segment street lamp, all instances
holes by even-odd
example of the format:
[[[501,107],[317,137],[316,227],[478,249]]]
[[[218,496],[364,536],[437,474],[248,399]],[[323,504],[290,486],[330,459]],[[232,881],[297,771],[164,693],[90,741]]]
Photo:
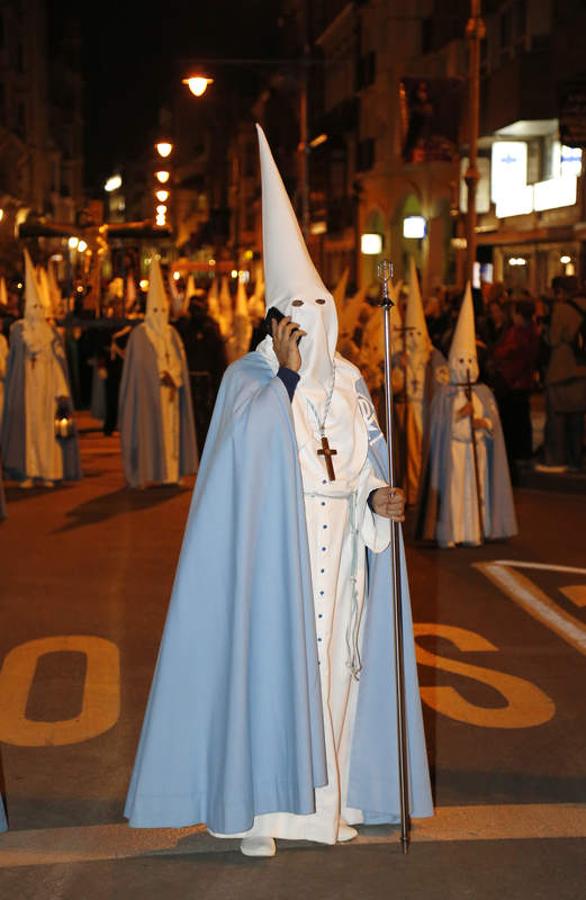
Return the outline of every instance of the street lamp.
[[[167,170],[160,170],[155,172],[155,176],[158,182],[162,184],[166,184],[169,180],[170,176],[170,172]]]
[[[113,192],[119,189],[122,185],[122,179],[119,174],[115,174],[108,178],[104,185],[104,190],[109,193]]]
[[[161,203],[165,203],[169,197],[169,191],[164,189],[160,189],[155,192],[156,199]]]
[[[209,85],[213,84],[214,80],[205,76],[199,75],[193,75],[182,80],[182,83],[186,85],[194,96],[199,98],[205,93]]]
[[[163,158],[168,158],[171,154],[173,150],[173,143],[164,140],[156,143],[155,148],[158,154]]]

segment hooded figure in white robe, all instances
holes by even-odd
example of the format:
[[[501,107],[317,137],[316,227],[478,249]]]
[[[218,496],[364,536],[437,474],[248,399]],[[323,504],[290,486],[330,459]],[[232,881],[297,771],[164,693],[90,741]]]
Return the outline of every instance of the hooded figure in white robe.
[[[219,324],[221,333],[225,340],[229,340],[232,334],[233,324],[233,312],[232,297],[230,291],[228,276],[222,276],[220,286],[218,299],[219,317]]]
[[[265,137],[259,127],[262,183],[263,233],[267,305],[294,319],[303,330],[298,373],[279,363],[270,334],[253,351],[230,366],[223,378],[202,461],[124,814],[138,827],[177,826],[203,821],[216,836],[241,835],[243,854],[272,856],[275,837],[303,839],[332,844],[356,836],[351,824],[397,822],[399,810],[394,662],[388,519],[373,513],[374,493],[385,486],[385,446],[361,372],[335,352],[338,331],[335,305],[313,265]],[[401,547],[410,807],[413,817],[433,814],[417,678],[406,568]],[[323,451],[334,452],[332,470]]]
[[[418,537],[436,541],[442,547],[453,547],[457,545],[477,546],[487,539],[502,539],[518,533],[508,466],[498,409],[493,394],[487,386],[477,383],[479,375],[472,294],[468,282],[449,353],[449,383],[437,385],[431,406],[428,443],[426,450],[416,531]]]
[[[195,473],[198,461],[190,386],[183,346],[180,336],[169,323],[169,304],[165,293],[159,260],[154,256],[151,265],[145,321],[134,329],[129,339],[125,355],[120,394],[119,426],[125,475],[130,486],[143,488],[150,484],[178,484],[184,476]]]
[[[252,334],[252,327],[249,314],[248,299],[244,282],[239,277],[238,282],[234,314],[232,335],[228,343],[228,356],[230,361],[234,361],[249,351]]]
[[[395,390],[395,412],[398,429],[398,440],[403,484],[408,505],[413,505],[417,502],[421,470],[423,435],[435,386],[446,373],[446,360],[433,346],[428,333],[417,272],[413,258],[410,256],[410,282],[404,323],[401,327],[395,346],[401,348],[394,371],[396,377]]]
[[[48,487],[61,480],[78,480],[81,476],[77,432],[72,417],[72,406],[65,353],[62,341],[56,329],[47,322],[48,311],[41,298],[36,273],[28,254],[25,250],[25,318],[14,323],[11,329],[10,349],[5,384],[5,395],[1,439],[2,456],[5,469],[25,488],[37,481]]]

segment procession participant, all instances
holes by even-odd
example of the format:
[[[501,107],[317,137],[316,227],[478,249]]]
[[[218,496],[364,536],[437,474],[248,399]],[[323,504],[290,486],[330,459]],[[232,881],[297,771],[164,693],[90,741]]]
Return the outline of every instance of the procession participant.
[[[394,372],[400,383],[400,388],[395,384],[395,409],[399,435],[398,439],[402,468],[402,481],[408,505],[414,505],[417,501],[421,469],[423,436],[435,387],[446,368],[446,361],[442,354],[433,347],[428,333],[417,272],[414,259],[410,256],[410,281],[404,325],[400,326],[394,344],[395,358],[401,357],[401,364],[394,365]]]
[[[252,856],[273,856],[275,837],[305,839],[329,844],[354,838],[353,824],[398,822],[400,814],[390,563],[390,519],[403,520],[403,496],[385,483],[385,444],[365,385],[357,368],[335,353],[338,329],[334,301],[315,270],[263,132],[259,129],[262,184],[264,262],[270,332],[256,350],[231,365],[224,377],[203,457],[125,810],[133,827],[177,827],[203,821],[217,837],[240,836],[242,853]],[[432,808],[405,563],[401,547],[409,778],[412,816],[430,816]]]
[[[9,349],[7,340],[0,330],[0,424],[1,426],[3,412],[5,383],[7,364]]]
[[[81,476],[78,441],[75,424],[72,418],[72,405],[65,354],[62,341],[55,327],[48,323],[34,268],[25,250],[25,318],[14,323],[10,332],[10,349],[6,374],[4,409],[1,436],[1,449],[5,471],[25,488],[31,488],[36,481],[47,487],[53,487],[57,480],[78,480]]]
[[[217,324],[209,314],[205,297],[192,296],[188,316],[184,316],[175,325],[183,341],[189,374],[197,443],[200,454],[203,450],[217,395],[223,375],[227,366],[225,346]]]
[[[252,327],[249,314],[248,299],[244,282],[239,278],[238,282],[234,314],[232,335],[229,344],[231,360],[236,360],[249,351],[252,334]]]
[[[418,537],[437,541],[440,547],[453,547],[459,544],[476,547],[486,539],[508,538],[518,532],[506,453],[496,401],[487,385],[477,383],[478,371],[472,293],[468,283],[460,311],[449,355],[449,384],[438,384],[430,410],[429,444],[422,476],[422,484],[416,531]]]
[[[219,307],[219,324],[221,332],[224,338],[228,340],[232,333],[233,325],[233,314],[232,297],[230,291],[228,276],[222,276],[218,301]]]
[[[183,476],[194,473],[197,468],[197,453],[189,379],[183,347],[177,331],[168,323],[169,309],[158,258],[154,257],[151,264],[145,321],[134,329],[129,338],[125,353],[119,401],[119,424],[124,472],[130,486],[143,488],[150,484],[179,484]]]

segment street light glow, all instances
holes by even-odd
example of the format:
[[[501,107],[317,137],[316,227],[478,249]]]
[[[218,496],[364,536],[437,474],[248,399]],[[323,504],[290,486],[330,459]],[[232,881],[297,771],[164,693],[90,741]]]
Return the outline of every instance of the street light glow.
[[[191,93],[196,97],[201,97],[206,91],[209,85],[213,83],[214,80],[201,75],[194,75],[182,80],[183,84],[187,85]]]
[[[173,150],[173,144],[168,141],[159,141],[155,146],[158,153],[162,158],[166,158],[170,156]]]
[[[166,170],[160,170],[155,172],[155,176],[159,183],[164,184],[168,182],[170,176],[170,172]]]
[[[77,237],[73,236],[68,239],[68,245],[69,249],[73,250],[77,248],[79,243],[79,239]]]
[[[163,203],[168,200],[169,196],[169,190],[161,189],[156,191],[155,195],[157,200]]]
[[[361,235],[361,251],[363,255],[377,255],[381,253],[383,244],[382,235],[375,233],[365,233]]]
[[[167,206],[164,204],[158,204],[156,207],[156,211],[157,215],[160,215],[165,216],[167,212]]]
[[[409,239],[421,239],[425,237],[426,233],[426,219],[422,216],[414,215],[406,217],[403,221],[403,237]]]
[[[309,146],[313,149],[317,148],[328,140],[328,134],[322,133],[309,142]]]
[[[109,193],[118,190],[122,185],[122,179],[119,174],[115,174],[108,178],[104,185],[104,190]]]
[[[77,247],[78,251],[82,253],[86,251],[88,247],[88,246],[87,242],[83,240],[79,240]]]

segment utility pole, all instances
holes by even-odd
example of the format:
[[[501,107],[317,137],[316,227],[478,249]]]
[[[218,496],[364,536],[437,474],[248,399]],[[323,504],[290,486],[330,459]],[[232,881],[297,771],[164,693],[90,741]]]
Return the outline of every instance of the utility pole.
[[[480,41],[485,37],[486,31],[485,25],[481,17],[481,0],[471,0],[470,16],[466,28],[466,36],[468,43],[468,85],[469,95],[468,99],[469,149],[469,163],[464,177],[467,187],[467,196],[466,239],[467,243],[466,256],[465,278],[472,282],[473,268],[476,257],[477,242],[476,235],[477,216],[476,211],[476,200],[477,188],[480,175],[477,164],[478,148],[480,85]]]

